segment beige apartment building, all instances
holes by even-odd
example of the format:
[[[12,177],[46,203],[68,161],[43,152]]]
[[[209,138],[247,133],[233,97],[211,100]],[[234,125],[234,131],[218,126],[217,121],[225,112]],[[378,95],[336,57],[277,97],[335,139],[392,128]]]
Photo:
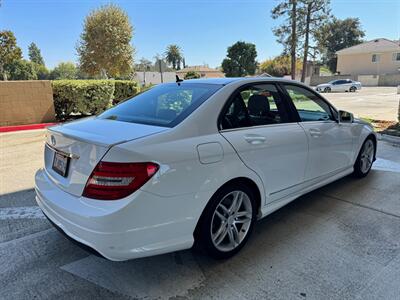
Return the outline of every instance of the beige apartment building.
[[[377,75],[400,74],[400,41],[394,41],[383,38],[379,38],[357,45],[337,51],[337,71],[344,75],[352,75],[356,76],[363,75]]]

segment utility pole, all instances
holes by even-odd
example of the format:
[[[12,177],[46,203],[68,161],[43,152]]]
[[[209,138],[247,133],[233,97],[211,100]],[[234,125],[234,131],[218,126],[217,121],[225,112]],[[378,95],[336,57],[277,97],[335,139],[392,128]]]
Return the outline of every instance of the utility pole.
[[[161,77],[161,83],[163,83],[163,79],[162,66],[162,60],[161,59],[157,60],[159,61],[159,70]]]

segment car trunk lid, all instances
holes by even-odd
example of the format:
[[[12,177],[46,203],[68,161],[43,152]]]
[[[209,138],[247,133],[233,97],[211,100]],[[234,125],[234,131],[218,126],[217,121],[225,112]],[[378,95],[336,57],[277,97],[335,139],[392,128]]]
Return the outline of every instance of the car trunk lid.
[[[141,138],[167,130],[169,128],[155,126],[101,119],[90,118],[82,120],[48,128],[46,139],[45,154],[45,168],[46,172],[56,185],[67,192],[76,196],[81,196],[87,180],[94,168],[112,146],[136,139]],[[68,158],[67,173],[63,176],[53,168],[54,157],[56,152]]]

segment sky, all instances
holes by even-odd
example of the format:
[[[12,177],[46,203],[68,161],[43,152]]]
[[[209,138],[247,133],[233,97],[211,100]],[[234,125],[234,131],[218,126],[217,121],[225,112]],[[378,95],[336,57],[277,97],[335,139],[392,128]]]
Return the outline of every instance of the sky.
[[[277,42],[271,30],[283,20],[272,20],[270,11],[280,0],[148,0],[100,1],[88,0],[0,0],[0,30],[9,30],[13,31],[26,59],[29,44],[34,41],[39,47],[48,68],[52,68],[61,62],[67,61],[78,62],[75,47],[82,31],[84,18],[92,10],[104,4],[115,3],[127,12],[134,27],[134,35],[132,43],[136,50],[135,61],[143,57],[152,60],[156,54],[163,54],[168,44],[178,44],[183,50],[187,66],[208,64],[211,68],[219,66],[226,55],[226,48],[239,40],[255,43],[258,54],[257,60],[261,61],[280,54],[283,48]],[[400,0],[331,0],[332,14],[338,18],[358,17],[366,34],[366,40],[383,37],[393,39],[400,39]]]

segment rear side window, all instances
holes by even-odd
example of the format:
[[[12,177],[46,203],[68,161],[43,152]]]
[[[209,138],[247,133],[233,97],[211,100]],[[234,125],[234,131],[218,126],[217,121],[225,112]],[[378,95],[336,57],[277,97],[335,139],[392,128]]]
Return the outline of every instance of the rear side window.
[[[120,104],[106,111],[98,116],[98,118],[159,126],[170,127],[176,126],[189,115],[206,100],[218,90],[222,87],[222,85],[210,84],[183,83],[178,84],[174,83],[159,85]]]
[[[285,84],[284,86],[290,97],[300,117],[301,121],[305,122],[310,121],[319,121],[334,120],[330,106],[327,103],[312,92],[304,88],[298,86]]]
[[[222,129],[228,129],[255,126],[275,124],[288,122],[288,116],[279,93],[274,84],[257,84],[245,87],[235,95],[233,100],[228,107],[227,111],[222,115],[221,124]]]

